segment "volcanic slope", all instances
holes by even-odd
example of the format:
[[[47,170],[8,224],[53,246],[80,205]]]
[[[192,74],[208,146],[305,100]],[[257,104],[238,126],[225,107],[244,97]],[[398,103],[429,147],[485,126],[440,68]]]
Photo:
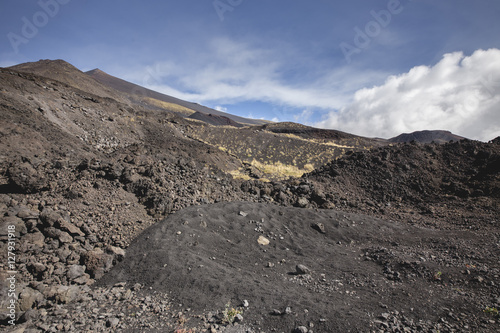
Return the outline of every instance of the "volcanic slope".
[[[383,140],[365,138],[333,130],[324,130],[293,123],[278,123],[273,125],[253,126],[243,128],[207,126],[200,124],[193,125],[187,132],[190,136],[224,151],[235,157],[244,163],[245,167],[238,170],[234,170],[233,175],[237,177],[278,180],[290,177],[298,177],[350,152],[368,150],[388,143]]]
[[[148,89],[115,77],[97,69],[85,73],[104,85],[127,94],[131,99],[138,100],[142,103],[153,106],[170,108],[176,106],[179,111],[182,106],[184,115],[189,115],[198,112],[206,115],[211,114],[222,117],[226,117],[237,123],[244,124],[264,124],[269,122],[263,120],[244,118],[206,107],[200,104],[186,101]]]
[[[482,313],[484,302],[490,302],[490,291],[498,292],[497,287],[486,286],[500,270],[497,260],[499,249],[478,251],[484,244],[491,244],[495,237],[480,237],[469,232],[450,232],[413,227],[401,222],[392,222],[362,215],[325,210],[316,211],[265,204],[245,203],[221,203],[188,208],[176,213],[142,233],[128,248],[126,258],[99,281],[98,285],[109,286],[125,282],[130,285],[143,283],[145,295],[158,292],[170,295],[174,302],[190,308],[189,325],[201,325],[204,321],[223,322],[223,315],[214,313],[214,309],[223,310],[226,304],[241,308],[245,326],[257,331],[274,331],[289,332],[298,326],[312,327],[319,332],[366,332],[380,329],[395,333],[398,329],[456,331],[468,330],[479,331],[481,318],[487,319],[488,315]],[[491,273],[484,281],[484,269]],[[472,259],[470,253],[480,253]],[[246,300],[250,306],[243,307]]]
[[[227,117],[236,122],[246,124],[263,124],[267,123],[266,121],[256,120],[235,116],[206,107],[196,103],[189,102],[170,96],[156,92],[110,75],[98,69],[92,70],[85,73],[63,60],[43,60],[16,65],[8,68],[21,72],[36,74],[62,82],[79,89],[93,94],[99,96],[112,98],[122,103],[128,104],[132,106],[144,107],[173,112],[186,116],[199,112],[206,114],[212,114]]]
[[[7,68],[0,71],[0,260],[7,263],[7,225],[16,226],[17,329],[41,331],[172,331],[193,326],[210,331],[235,330],[246,325],[253,330],[269,331],[267,325],[286,332],[312,321],[312,331],[327,327],[371,327],[376,330],[397,332],[403,330],[497,332],[499,319],[494,310],[500,308],[499,273],[499,173],[500,139],[487,143],[466,140],[442,145],[398,144],[370,149],[345,143],[345,154],[303,177],[263,182],[264,173],[251,180],[234,179],[228,172],[261,173],[229,144],[227,150],[192,134],[207,132],[214,137],[228,133],[227,126],[216,127],[185,118],[176,113],[136,103],[112,90],[107,96],[87,91],[87,83],[63,83],[82,74],[69,67],[55,68],[55,62],[45,76]],[[184,299],[182,307],[168,294],[131,283],[102,287],[92,286],[120,261],[126,264],[129,245],[143,230],[167,217],[164,236],[193,262],[199,259],[204,267],[236,272],[250,305],[237,327],[222,321],[226,298],[235,307],[239,307],[238,281],[228,277],[228,285],[214,280],[221,275],[217,270],[208,272],[206,286],[194,286],[195,290],[214,289],[214,307],[208,306],[203,294],[197,304],[183,288],[169,290],[176,299]],[[267,157],[264,137],[274,147],[277,140],[290,139],[293,150],[283,151],[287,156],[309,147],[318,149],[348,139],[351,135],[334,131],[316,130],[293,124],[274,124],[230,129],[235,142],[248,137]],[[290,288],[290,295],[298,295],[283,309],[288,293],[277,297],[277,303],[249,295],[260,286],[272,296],[268,280],[274,282],[276,291],[292,284],[313,290]],[[311,306],[314,288],[331,295],[332,309],[338,308],[339,322],[324,317],[324,305]],[[359,301],[350,291],[373,298],[376,291],[385,298],[372,313],[364,315],[355,311]],[[198,255],[185,237],[203,234],[204,230],[210,232],[198,246],[219,251],[209,256]],[[0,307],[6,308],[8,302],[5,265],[0,268]],[[189,269],[197,271],[197,265],[183,266],[174,253],[169,253],[170,263],[189,279]],[[291,274],[298,262],[311,268],[310,277]],[[373,274],[374,287],[369,291],[365,289],[369,277],[360,272],[366,269]],[[0,326],[8,330],[6,312],[0,312]],[[271,241],[269,245],[256,245],[259,234]],[[399,302],[401,294],[412,301],[412,308]],[[227,241],[233,239],[249,246],[243,250]],[[348,265],[332,251],[333,247],[350,260]],[[152,266],[142,273],[157,272],[160,268]],[[207,228],[196,218],[207,217]],[[333,208],[344,213],[331,210],[315,212],[319,208]],[[59,80],[48,78],[49,73],[60,75]],[[456,306],[448,304],[451,298],[458,300]],[[388,297],[387,290],[393,290],[396,296]],[[242,271],[255,278],[250,282]],[[248,250],[248,259],[239,252]],[[322,253],[331,254],[331,263]],[[289,252],[290,260],[280,257]],[[190,219],[203,225],[189,224]],[[135,242],[131,250],[140,249]]]
[[[108,110],[99,110],[101,121],[90,124],[84,120],[78,120],[85,127],[97,127],[88,133],[82,133],[81,129],[74,128],[70,130],[86,138],[92,136],[92,140],[103,140],[104,133],[111,133],[116,124],[112,124],[113,120],[124,120],[119,115],[126,112],[132,115],[128,118],[130,123],[137,121],[144,123],[146,118],[150,124],[155,122],[168,123],[185,136],[226,152],[228,161],[237,160],[240,166],[235,167],[232,161],[221,169],[231,168],[231,173],[235,178],[273,180],[300,176],[352,150],[356,151],[369,149],[388,143],[384,140],[365,138],[333,130],[323,130],[292,123],[267,124],[260,126],[248,126],[241,128],[241,123],[261,124],[266,122],[235,118],[234,116],[154,92],[107,74],[97,69],[86,73],[61,60],[42,60],[37,62],[23,64],[11,67],[12,69],[44,76],[66,84],[77,89],[76,95],[87,101],[94,102],[94,108],[84,108],[83,113],[98,108],[104,105],[108,106]],[[53,102],[44,100],[46,112],[52,113]],[[55,103],[54,108],[61,109],[65,101]],[[79,105],[75,104],[77,112],[73,112],[73,116],[80,116]],[[184,117],[185,121],[179,118],[173,119],[173,115]],[[132,133],[131,138],[138,137],[137,133]],[[121,136],[122,131],[114,131],[118,133],[117,137]]]
[[[426,223],[435,226],[438,222],[440,228],[469,228],[473,229],[488,228],[498,222],[500,204],[500,146],[497,138],[489,143],[466,140],[444,144],[426,144],[410,143],[377,148],[370,151],[353,153],[342,159],[336,160],[302,177],[313,184],[318,192],[328,194],[328,200],[338,207],[386,215],[416,223],[416,220],[428,218]]]
[[[62,60],[39,60],[41,61],[25,63],[13,66],[8,68],[18,72],[34,74],[55,80],[61,82],[85,92],[90,93],[97,96],[111,98],[121,102],[128,102],[128,99],[124,95],[117,91],[98,82],[72,65]]]

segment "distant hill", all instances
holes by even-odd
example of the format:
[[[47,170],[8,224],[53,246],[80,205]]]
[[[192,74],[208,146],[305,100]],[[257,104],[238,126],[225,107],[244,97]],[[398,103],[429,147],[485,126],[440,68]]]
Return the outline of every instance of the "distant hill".
[[[448,131],[438,130],[424,130],[422,131],[418,131],[411,133],[405,133],[397,136],[388,140],[389,142],[394,143],[401,143],[414,141],[422,143],[429,143],[433,142],[438,143],[444,143],[452,141],[459,141],[466,138],[454,134]]]
[[[278,123],[275,123],[264,125],[261,128],[270,132],[284,134],[291,134],[299,136],[306,139],[315,139],[338,140],[344,139],[361,138],[355,135],[331,129],[321,129],[308,126],[296,123],[290,122],[282,122]]]
[[[226,126],[241,127],[245,126],[240,123],[234,121],[228,117],[219,115],[200,113],[202,112],[195,112],[195,113],[189,116],[188,118],[202,121],[211,125],[218,126]]]

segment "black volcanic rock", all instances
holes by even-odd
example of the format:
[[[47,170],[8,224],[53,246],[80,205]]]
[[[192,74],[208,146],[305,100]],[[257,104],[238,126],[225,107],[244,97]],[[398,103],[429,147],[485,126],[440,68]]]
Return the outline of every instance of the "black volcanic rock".
[[[321,129],[308,126],[296,123],[290,122],[281,122],[279,123],[275,123],[263,125],[262,129],[275,133],[290,134],[296,135],[308,139],[323,139],[336,140],[356,138],[363,139],[351,134],[335,130],[327,129]]]
[[[434,142],[439,143],[444,143],[452,141],[459,141],[466,138],[454,134],[448,131],[436,130],[425,130],[409,133],[405,133],[395,137],[388,140],[393,143],[401,143],[415,141],[421,143],[430,143]]]
[[[464,210],[465,202],[475,207],[471,202],[482,202],[486,197],[488,202],[484,206],[486,213],[497,204],[490,203],[489,200],[497,201],[500,196],[500,152],[497,144],[466,140],[442,144],[420,144],[415,142],[383,147],[363,152],[357,152],[334,161],[302,177],[313,182],[317,188],[321,188],[330,200],[336,205],[379,211],[386,215],[390,210],[399,215],[402,210],[419,211],[434,216],[434,212],[440,211],[443,216]],[[474,214],[463,223],[476,227],[485,222],[479,211],[480,206],[474,208]]]
[[[243,127],[244,125],[236,122],[228,117],[219,115],[211,114],[207,114],[199,112],[197,112],[188,117],[188,118],[202,121],[211,125],[218,126],[224,126]]]
[[[317,332],[370,332],[370,327],[383,325],[374,318],[390,319],[390,325],[432,331],[433,323],[448,315],[447,324],[458,332],[464,316],[457,320],[447,314],[475,311],[475,306],[468,300],[475,273],[466,275],[461,272],[463,264],[458,258],[482,247],[483,239],[467,231],[455,232],[417,227],[358,214],[343,213],[330,210],[312,210],[246,202],[234,202],[191,207],[171,215],[143,232],[129,247],[124,260],[119,263],[96,284],[110,289],[120,283],[131,286],[141,282],[151,296],[155,293],[166,294],[195,313],[215,308],[222,308],[247,300],[251,307],[243,309],[244,325],[255,325],[255,331],[289,332],[299,323],[308,323]],[[321,234],[309,227],[311,221],[326,225],[329,233]],[[421,301],[418,295],[423,290],[434,296]],[[447,286],[451,282],[455,288],[467,288],[468,293],[459,293]],[[489,267],[498,267],[492,254],[487,262]],[[459,246],[450,245],[450,238],[463,244]],[[482,271],[492,279],[495,273]],[[412,302],[408,302],[408,294],[415,295]],[[258,243],[263,236],[270,242]],[[427,322],[415,323],[423,317]],[[444,307],[443,314],[435,312]],[[250,212],[244,217],[240,212]],[[391,332],[404,331],[396,328]],[[366,313],[377,313],[373,317]]]
[[[500,144],[500,136],[496,138],[492,140],[491,139],[491,143],[498,144]]]
[[[500,195],[500,138],[487,143],[467,140],[443,144],[405,143],[382,147],[388,141],[367,139],[291,123],[238,127],[209,125],[133,101],[130,95],[104,85],[62,61],[44,61],[13,68],[0,68],[0,221],[1,252],[7,253],[8,232],[15,230],[15,261],[19,324],[15,329],[28,331],[119,332],[290,332],[299,327],[317,332],[419,331],[498,332],[498,317],[491,309],[500,307],[499,219]],[[302,178],[264,181],[265,166],[316,166],[331,163]],[[244,311],[237,325],[227,323],[228,312]],[[0,330],[11,330],[5,311],[0,314]],[[297,276],[295,266],[302,264],[310,268],[310,274]],[[5,295],[6,275],[0,271],[0,294]],[[238,180],[238,171],[259,179]],[[0,306],[6,308],[10,298],[0,296]],[[102,275],[102,279],[100,288],[94,281]]]

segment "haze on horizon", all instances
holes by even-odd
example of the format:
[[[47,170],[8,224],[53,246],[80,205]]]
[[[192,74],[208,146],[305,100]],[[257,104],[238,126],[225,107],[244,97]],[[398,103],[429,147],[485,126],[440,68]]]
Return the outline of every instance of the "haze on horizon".
[[[320,127],[337,129],[359,135],[386,138],[418,130],[443,129],[473,139],[488,141],[500,135],[500,2],[491,0],[478,2],[461,1],[399,0],[307,3],[299,0],[266,2],[262,0],[166,1],[145,4],[138,1],[98,1],[44,0],[24,2],[10,0],[2,2],[0,13],[0,67],[42,59],[64,59],[84,71],[98,67],[107,73],[160,92],[241,116],[281,121],[293,121]]]

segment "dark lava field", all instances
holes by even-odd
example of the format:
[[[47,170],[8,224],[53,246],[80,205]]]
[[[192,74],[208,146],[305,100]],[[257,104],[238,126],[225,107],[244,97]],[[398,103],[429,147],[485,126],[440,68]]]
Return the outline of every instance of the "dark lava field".
[[[0,69],[0,328],[7,332],[443,332],[500,332],[500,137],[486,143],[464,139],[445,131],[429,131],[400,136],[391,140],[365,138],[333,130],[323,130],[292,123],[273,123],[236,117],[144,89],[95,70],[85,74],[64,61],[43,61]]]

